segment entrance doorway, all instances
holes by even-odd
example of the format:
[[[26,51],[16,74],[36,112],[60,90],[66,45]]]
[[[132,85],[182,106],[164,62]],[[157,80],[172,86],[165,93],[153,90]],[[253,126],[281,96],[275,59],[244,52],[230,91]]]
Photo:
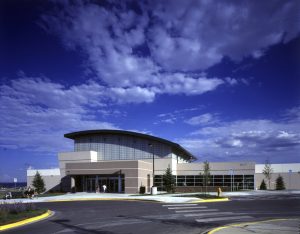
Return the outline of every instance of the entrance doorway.
[[[96,187],[97,189],[99,185],[100,190],[98,191],[103,192],[103,185],[106,185],[107,189],[106,188],[106,192],[111,193],[120,193],[124,192],[125,186],[125,184],[124,175],[114,176],[94,175],[90,175],[88,176],[84,176],[84,180],[85,182],[83,187],[83,191],[92,192],[96,192]]]
[[[96,182],[95,178],[88,178],[90,177],[86,178],[86,191],[89,192],[95,192],[96,188],[96,186],[95,182]]]

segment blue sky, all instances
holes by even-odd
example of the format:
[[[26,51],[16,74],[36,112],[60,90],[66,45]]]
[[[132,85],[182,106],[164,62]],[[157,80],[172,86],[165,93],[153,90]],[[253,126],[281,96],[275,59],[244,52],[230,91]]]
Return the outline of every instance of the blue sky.
[[[201,161],[255,161],[262,164],[267,158],[273,163],[300,162],[300,22],[299,1],[141,1],[103,1],[99,4],[94,1],[16,1],[3,0],[0,4],[0,150],[0,181],[11,181],[15,177],[24,182],[27,167],[40,168],[57,167],[57,152],[72,151],[72,141],[63,138],[63,134],[74,131],[103,128],[132,130],[150,134],[177,142],[189,150]]]

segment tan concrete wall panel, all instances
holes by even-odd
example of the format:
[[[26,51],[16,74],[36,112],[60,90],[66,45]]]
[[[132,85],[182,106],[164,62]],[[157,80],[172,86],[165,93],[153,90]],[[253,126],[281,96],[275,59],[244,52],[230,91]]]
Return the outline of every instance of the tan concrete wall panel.
[[[59,186],[61,178],[60,176],[56,176],[52,175],[53,176],[42,176],[43,179],[45,184],[46,191],[49,191],[51,189],[59,190],[60,189]],[[32,183],[34,178],[34,176],[28,176],[27,179],[27,186],[29,186],[33,187]]]
[[[292,173],[272,173],[271,179],[270,181],[271,189],[275,189],[276,187],[276,179],[278,178],[279,174],[283,177],[283,179],[286,189],[290,189],[299,190],[300,188],[300,173],[296,172]],[[269,189],[268,181],[262,173],[258,173],[256,174],[255,175],[255,188],[259,189],[261,183],[264,178],[267,188]]]

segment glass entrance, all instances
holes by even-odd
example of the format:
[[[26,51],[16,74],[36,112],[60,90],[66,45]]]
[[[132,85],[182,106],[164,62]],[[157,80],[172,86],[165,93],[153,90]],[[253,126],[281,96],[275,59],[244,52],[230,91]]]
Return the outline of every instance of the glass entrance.
[[[95,182],[96,182],[95,178],[86,178],[86,188],[87,192],[95,192],[96,186]]]
[[[100,187],[100,191],[103,192],[103,185],[106,185],[107,189],[106,188],[106,192],[111,193],[117,193],[119,192],[118,187],[119,183],[118,185],[118,178],[112,177],[99,177],[98,179],[98,183]]]
[[[103,192],[103,185],[106,185],[106,192],[111,193],[115,193],[124,192],[125,184],[124,175],[117,176],[112,176],[95,175],[91,176],[85,176],[85,185],[83,188],[85,191],[90,192],[96,192],[96,189],[99,185],[99,191],[102,192]]]
[[[117,193],[118,191],[118,178],[108,178],[108,192]]]

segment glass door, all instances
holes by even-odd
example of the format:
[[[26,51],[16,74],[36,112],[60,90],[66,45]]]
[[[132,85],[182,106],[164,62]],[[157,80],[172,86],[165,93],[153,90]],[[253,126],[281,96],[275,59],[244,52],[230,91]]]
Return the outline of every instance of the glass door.
[[[116,178],[109,178],[108,181],[108,192],[113,193],[118,193],[118,179]]]
[[[95,185],[95,180],[96,182],[95,178],[87,178],[86,180],[86,184],[87,192],[95,192],[95,188],[96,190]]]
[[[107,178],[105,177],[100,178],[102,177],[98,178],[98,183],[100,191],[103,192],[103,185],[107,185],[105,186],[108,187]],[[106,192],[108,192],[107,190]]]

